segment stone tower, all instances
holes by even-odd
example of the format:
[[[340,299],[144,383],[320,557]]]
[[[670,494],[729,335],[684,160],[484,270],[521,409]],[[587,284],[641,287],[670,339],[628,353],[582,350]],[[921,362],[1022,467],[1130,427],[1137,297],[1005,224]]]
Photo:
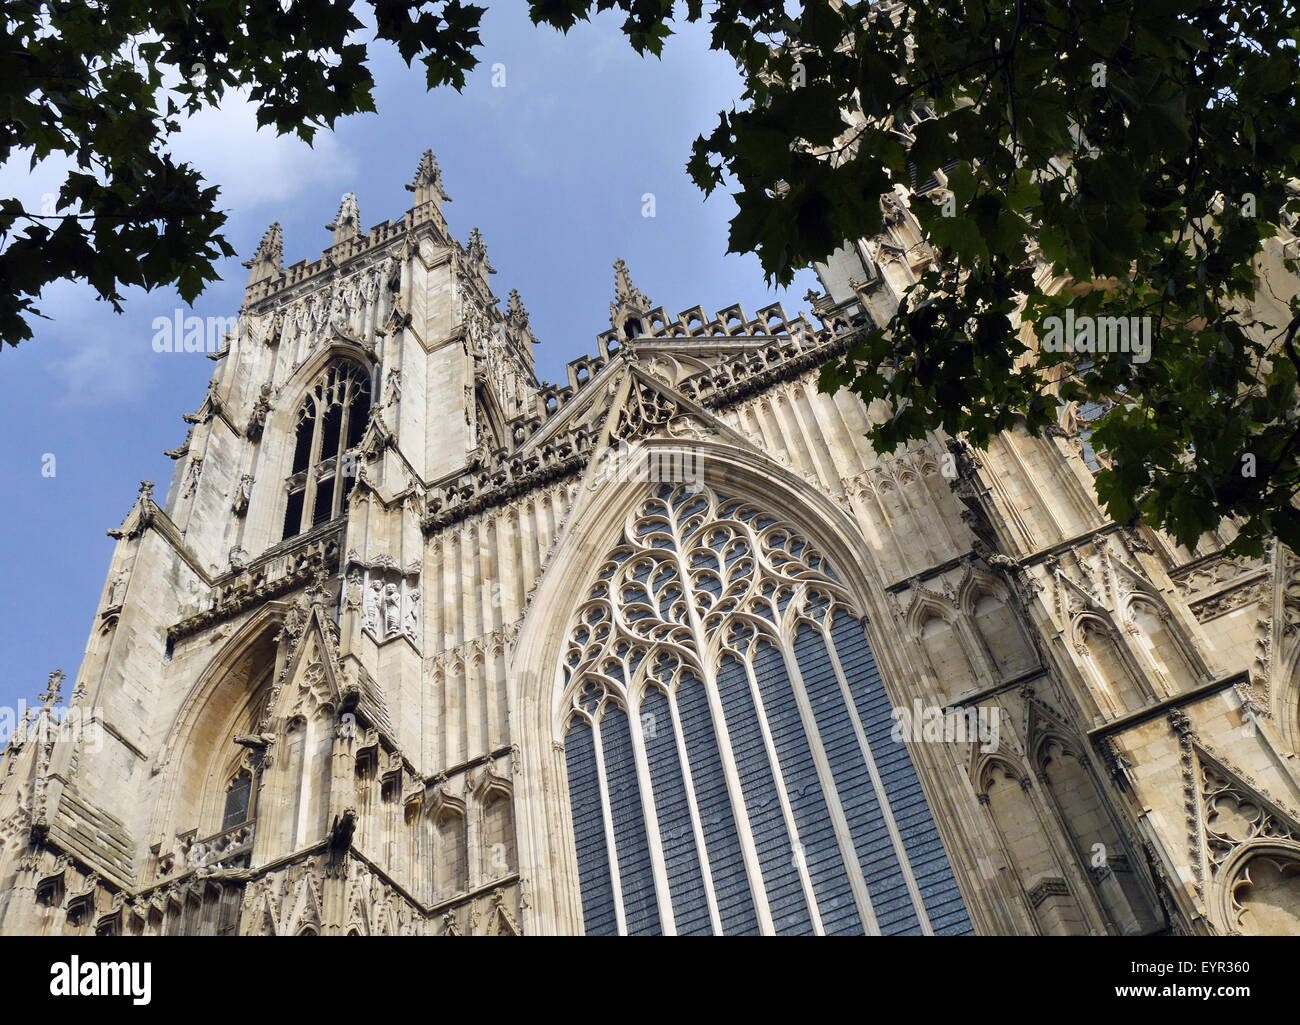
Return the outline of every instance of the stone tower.
[[[439,168],[426,152],[404,217],[363,231],[355,195],[344,196],[321,259],[283,267],[281,228],[272,225],[253,256],[244,304],[184,442],[163,504],[147,481],[123,523],[68,710],[56,674],[0,763],[0,929],[8,933],[262,934],[1286,932],[1300,930],[1300,694],[1294,556],[1277,546],[1259,561],[1224,556],[1230,528],[1188,552],[1158,533],[1109,523],[1092,496],[1088,411],[1070,408],[1050,437],[1012,430],[979,455],[943,436],[883,458],[863,441],[875,408],[816,389],[818,368],[871,319],[884,319],[926,258],[904,195],[886,199],[886,233],[848,245],[823,266],[812,315],[654,307],[618,260],[610,328],[557,386],[537,382],[528,314],[514,290],[501,310],[483,237],[452,238]]]

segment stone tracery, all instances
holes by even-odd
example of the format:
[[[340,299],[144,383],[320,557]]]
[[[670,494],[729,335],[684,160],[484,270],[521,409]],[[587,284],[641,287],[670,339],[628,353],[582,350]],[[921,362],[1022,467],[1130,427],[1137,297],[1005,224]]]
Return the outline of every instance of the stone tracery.
[[[564,657],[566,750],[585,923],[588,932],[965,932],[971,929],[904,744],[889,742],[890,706],[849,594],[820,551],[796,527],[707,487],[664,487],[627,518],[621,538],[574,617]]]

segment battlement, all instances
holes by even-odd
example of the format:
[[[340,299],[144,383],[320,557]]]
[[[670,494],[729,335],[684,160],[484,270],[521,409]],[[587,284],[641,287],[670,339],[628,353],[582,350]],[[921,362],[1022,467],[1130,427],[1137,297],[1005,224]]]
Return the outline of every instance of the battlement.
[[[250,309],[297,286],[407,238],[420,229],[430,228],[441,244],[456,246],[442,212],[442,203],[452,201],[443,188],[439,169],[431,151],[426,151],[407,190],[414,193],[414,204],[399,221],[385,220],[362,233],[356,196],[346,193],[334,220],[325,227],[333,233],[333,241],[317,260],[301,260],[287,268],[282,267],[283,241],[279,224],[274,224],[261,241],[254,255],[245,265],[251,271],[244,301],[244,309]]]
[[[303,259],[284,269],[278,274],[260,281],[250,283],[245,293],[244,306],[250,310],[269,300],[280,296],[294,287],[319,276],[330,274],[339,268],[404,238],[423,224],[429,223],[429,219],[417,220],[416,211],[408,211],[401,221],[386,220],[371,228],[367,234],[355,236],[323,251],[321,257],[315,260]]]
[[[538,389],[536,409],[512,419],[509,424],[512,442],[518,446],[559,413],[594,379],[625,345],[653,348],[656,344],[684,339],[736,348],[756,352],[771,348],[753,343],[768,339],[778,342],[779,358],[789,358],[826,340],[860,328],[865,320],[844,309],[823,312],[813,310],[822,327],[814,327],[803,312],[792,318],[779,301],[759,310],[751,319],[739,303],[717,312],[710,318],[700,306],[684,310],[673,319],[661,305],[644,315],[644,323],[628,319],[622,329],[612,329],[596,336],[598,351],[567,362],[567,384],[547,384]]]

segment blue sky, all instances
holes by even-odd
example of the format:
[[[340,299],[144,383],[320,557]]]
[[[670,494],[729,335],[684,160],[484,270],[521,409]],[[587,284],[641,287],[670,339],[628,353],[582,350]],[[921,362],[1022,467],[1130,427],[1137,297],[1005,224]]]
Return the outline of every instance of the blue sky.
[[[625,258],[637,287],[672,314],[699,304],[711,312],[740,301],[749,313],[779,298],[794,313],[816,278],[805,270],[785,292],[766,287],[756,257],[725,254],[732,200],[720,192],[706,202],[684,172],[692,140],[740,97],[740,80],[729,58],[709,51],[707,29],[683,26],[660,60],[636,57],[619,30],[620,16],[607,14],[564,35],[529,23],[524,3],[493,6],[485,17],[481,63],[464,91],[425,92],[422,67],[407,69],[390,49],[375,50],[376,114],[349,118],[311,146],[255,128],[253,108],[233,101],[192,121],[172,148],[221,188],[227,236],[240,255],[219,265],[221,276],[193,305],[199,316],[231,316],[239,306],[248,271],[241,267],[272,220],[283,224],[285,264],[319,257],[343,192],[356,192],[364,227],[400,217],[411,199],[405,189],[425,148],[435,150],[452,203],[445,208],[452,230],[462,240],[478,225],[488,245],[497,296],[518,288],[541,344],[535,348],[539,377],[563,382],[565,362],[595,349],[595,335],[607,329],[615,258]],[[144,477],[156,481],[161,499],[175,465],[162,452],[181,443],[187,429],[180,416],[199,407],[214,365],[201,354],[158,354],[151,347],[153,318],[191,312],[172,291],[130,292],[122,316],[74,282],[49,288],[41,306],[53,319],[37,326],[34,339],[0,354],[1,546],[10,581],[0,598],[0,705],[32,704],[56,666],[75,679],[114,547],[104,532],[122,522]],[[22,159],[0,169],[0,195],[19,196],[32,209],[63,180],[60,167],[29,169]],[[643,194],[655,195],[656,217],[642,217]],[[505,65],[505,88],[492,87],[493,64]],[[41,475],[45,454],[55,458],[55,477]]]

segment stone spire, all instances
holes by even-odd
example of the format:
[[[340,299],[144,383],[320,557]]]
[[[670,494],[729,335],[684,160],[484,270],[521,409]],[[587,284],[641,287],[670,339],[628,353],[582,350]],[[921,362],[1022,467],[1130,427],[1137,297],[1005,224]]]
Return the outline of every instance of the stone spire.
[[[334,233],[333,245],[337,245],[361,234],[359,209],[355,194],[348,192],[343,196],[340,208],[333,222],[325,226]]]
[[[651,304],[647,297],[632,283],[628,269],[623,259],[619,258],[614,264],[616,296],[610,306],[611,314],[611,325],[616,329],[622,331],[624,325],[630,320],[636,320],[638,327],[643,326],[640,319],[650,312]]]
[[[487,248],[480,231],[476,225],[471,231],[466,248],[466,252],[471,268],[477,271],[486,279],[486,275],[496,273],[496,269],[490,264],[487,254]]]
[[[264,235],[253,257],[242,264],[250,270],[249,286],[267,279],[278,277],[282,272],[282,262],[283,250],[281,226],[278,222],[274,222]]]
[[[431,149],[424,152],[413,181],[404,187],[409,191],[414,193],[414,205],[418,207],[432,201],[437,205],[452,201],[451,197],[445,192],[439,167]]]
[[[529,326],[529,316],[516,289],[511,289],[508,295],[507,314],[507,320],[513,325],[526,330]]]
[[[539,342],[532,332],[528,313],[522,302],[517,290],[511,288],[508,297],[505,319],[507,335],[512,341],[517,355],[531,371],[534,367],[531,346]]]
[[[57,669],[49,674],[46,691],[39,696],[44,707],[48,708],[58,703],[61,696],[61,688],[66,676],[61,669]]]

